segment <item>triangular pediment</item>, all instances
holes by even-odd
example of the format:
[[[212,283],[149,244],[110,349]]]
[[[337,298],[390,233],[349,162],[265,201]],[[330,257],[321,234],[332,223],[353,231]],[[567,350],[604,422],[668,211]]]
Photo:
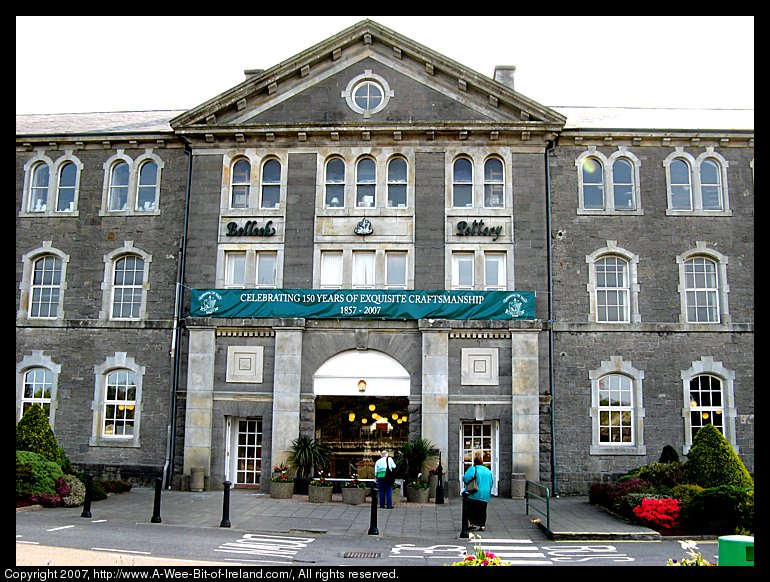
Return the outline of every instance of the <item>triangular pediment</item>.
[[[190,135],[204,132],[263,131],[324,128],[395,129],[401,127],[433,129],[438,128],[466,129],[498,127],[524,131],[559,131],[567,119],[557,112],[521,95],[508,86],[465,67],[370,20],[365,20],[267,70],[256,72],[242,83],[171,120],[171,124],[177,132]],[[350,91],[360,79],[374,79],[385,92],[385,106],[374,112],[357,111]]]

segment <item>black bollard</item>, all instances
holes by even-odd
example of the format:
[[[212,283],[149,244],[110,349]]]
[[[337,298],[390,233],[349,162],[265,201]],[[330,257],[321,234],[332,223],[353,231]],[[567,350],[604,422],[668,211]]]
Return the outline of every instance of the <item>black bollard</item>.
[[[223,516],[219,527],[229,527],[231,526],[229,518],[229,504],[230,488],[231,482],[225,481],[223,484],[224,488],[223,509]]]
[[[92,494],[93,484],[93,475],[87,473],[86,478],[86,486],[84,502],[84,507],[80,517],[87,518],[92,518],[91,509]]]
[[[467,499],[469,495],[468,491],[463,491],[462,496],[462,529],[459,538],[469,538],[469,534],[467,512]]]
[[[373,482],[371,489],[371,508],[370,527],[367,535],[380,535],[377,527],[377,516],[378,494],[378,490],[376,482]]]
[[[435,504],[444,504],[444,498],[443,475],[443,471],[441,461],[441,453],[439,453],[439,462],[437,468],[437,477],[438,475],[437,484],[435,498]]]
[[[155,486],[154,506],[153,513],[151,520],[151,523],[162,523],[160,512],[161,498],[161,491],[162,479],[158,477],[154,478]]]

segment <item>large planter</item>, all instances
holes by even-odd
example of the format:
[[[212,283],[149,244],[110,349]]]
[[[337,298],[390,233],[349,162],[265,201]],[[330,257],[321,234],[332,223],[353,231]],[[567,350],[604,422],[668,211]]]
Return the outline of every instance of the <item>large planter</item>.
[[[367,490],[365,488],[355,487],[342,487],[342,499],[344,503],[352,505],[359,505],[365,503]]]
[[[294,488],[294,481],[271,481],[270,486],[270,497],[274,499],[292,499]]]
[[[424,488],[406,487],[407,501],[411,503],[421,503],[425,504],[429,503],[430,495],[430,488]]]
[[[308,488],[308,502],[319,503],[331,502],[332,500],[333,486],[316,486],[310,485]]]

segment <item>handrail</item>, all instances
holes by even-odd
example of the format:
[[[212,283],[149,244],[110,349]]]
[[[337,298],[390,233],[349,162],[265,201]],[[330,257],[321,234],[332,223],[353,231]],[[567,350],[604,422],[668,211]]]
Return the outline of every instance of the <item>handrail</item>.
[[[530,515],[530,506],[533,511],[545,517],[546,521],[545,526],[546,533],[551,536],[550,519],[550,491],[549,487],[541,483],[527,480],[525,488],[526,514]],[[542,501],[545,506],[545,511],[535,504],[541,503]],[[534,499],[534,504],[529,500]]]

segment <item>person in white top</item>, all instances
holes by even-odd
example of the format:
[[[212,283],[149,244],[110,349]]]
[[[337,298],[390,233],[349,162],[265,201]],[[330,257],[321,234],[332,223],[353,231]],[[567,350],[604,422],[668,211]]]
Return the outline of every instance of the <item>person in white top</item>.
[[[386,482],[385,478],[387,466],[392,470],[396,470],[396,466],[394,460],[389,456],[387,450],[381,451],[381,458],[375,463],[374,470],[377,481],[379,493],[379,508],[393,509],[392,496],[392,483]]]

